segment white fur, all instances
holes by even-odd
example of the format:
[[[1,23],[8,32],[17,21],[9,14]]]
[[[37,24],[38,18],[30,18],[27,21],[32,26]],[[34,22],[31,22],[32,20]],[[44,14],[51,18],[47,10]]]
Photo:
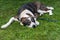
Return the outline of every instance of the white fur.
[[[49,15],[53,15],[52,10],[47,10],[49,11],[45,11],[49,13]]]
[[[37,26],[38,24],[39,26],[39,22],[37,21],[35,21]]]
[[[39,25],[39,22],[35,19],[37,18],[34,18],[36,25]]]
[[[20,26],[21,24],[23,26],[22,22],[20,22]]]
[[[1,28],[5,28],[9,26],[13,21],[18,21],[16,18],[12,17],[7,23],[1,26]]]
[[[45,7],[51,10],[55,10],[54,9],[53,7],[47,7],[49,6]]]
[[[30,22],[32,23],[27,27],[32,27],[34,24],[35,26],[39,25],[39,22],[35,20],[37,19],[35,18],[34,17],[35,23],[34,22]]]
[[[34,24],[35,26],[39,25],[39,22],[38,21],[34,21],[37,23],[31,22],[31,24],[27,27],[31,27],[29,28],[33,27]]]
[[[50,15],[54,14],[52,12],[52,10],[45,11],[41,10],[38,10],[38,11],[40,14],[40,16],[45,13],[49,13],[49,15]]]
[[[19,19],[21,19],[23,17],[28,17],[30,16],[26,14],[26,13],[30,14],[34,17],[33,13],[30,11],[26,9],[25,10],[21,12]]]

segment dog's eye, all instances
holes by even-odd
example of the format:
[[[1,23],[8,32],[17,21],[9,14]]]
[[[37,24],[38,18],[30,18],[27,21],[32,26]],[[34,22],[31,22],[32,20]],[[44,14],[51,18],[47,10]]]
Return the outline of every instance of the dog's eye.
[[[32,16],[31,21],[34,22],[35,22],[34,18]]]

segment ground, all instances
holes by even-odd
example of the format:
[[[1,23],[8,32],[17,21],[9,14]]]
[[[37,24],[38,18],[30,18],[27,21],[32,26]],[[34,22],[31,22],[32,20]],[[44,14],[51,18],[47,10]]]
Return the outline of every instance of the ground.
[[[50,16],[47,14],[44,15],[38,18],[47,18],[45,19],[49,18],[51,20],[58,20],[56,21],[42,20],[38,19],[38,20],[40,23],[40,25],[35,28],[30,28],[22,26],[17,22],[13,22],[8,28],[4,29],[2,29],[0,28],[0,40],[60,40],[60,0],[37,0],[47,5],[54,7],[53,15],[51,16]],[[35,0],[0,0],[0,26],[1,28],[1,25],[5,24],[7,21],[8,23],[8,21],[11,17],[16,15],[18,11],[19,7],[22,7],[20,6],[26,3],[34,1]]]

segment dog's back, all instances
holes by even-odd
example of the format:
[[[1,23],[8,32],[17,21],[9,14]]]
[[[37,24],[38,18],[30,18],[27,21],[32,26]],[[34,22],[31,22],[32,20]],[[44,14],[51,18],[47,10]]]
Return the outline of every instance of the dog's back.
[[[35,4],[31,2],[26,4],[25,4],[20,7],[22,8],[19,8],[18,12],[18,16],[23,10],[27,9],[33,13],[33,14],[37,12],[37,8]]]

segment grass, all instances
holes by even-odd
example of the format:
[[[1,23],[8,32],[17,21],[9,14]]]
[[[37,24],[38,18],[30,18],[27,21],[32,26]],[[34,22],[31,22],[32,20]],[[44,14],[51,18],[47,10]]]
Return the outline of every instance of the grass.
[[[40,25],[35,28],[30,28],[22,26],[17,22],[12,23],[8,28],[4,29],[0,29],[0,40],[60,40],[60,0],[38,0],[41,2],[45,3],[46,5],[50,5],[54,7],[55,8],[52,16],[50,16],[47,14],[44,15],[39,18],[47,18],[55,20],[59,20],[59,22],[49,22],[46,20],[38,20],[40,23]],[[25,0],[0,0],[0,26],[6,23],[12,16],[16,15],[19,7],[22,7],[20,6],[28,2],[32,2],[32,0],[27,0],[29,1]]]

